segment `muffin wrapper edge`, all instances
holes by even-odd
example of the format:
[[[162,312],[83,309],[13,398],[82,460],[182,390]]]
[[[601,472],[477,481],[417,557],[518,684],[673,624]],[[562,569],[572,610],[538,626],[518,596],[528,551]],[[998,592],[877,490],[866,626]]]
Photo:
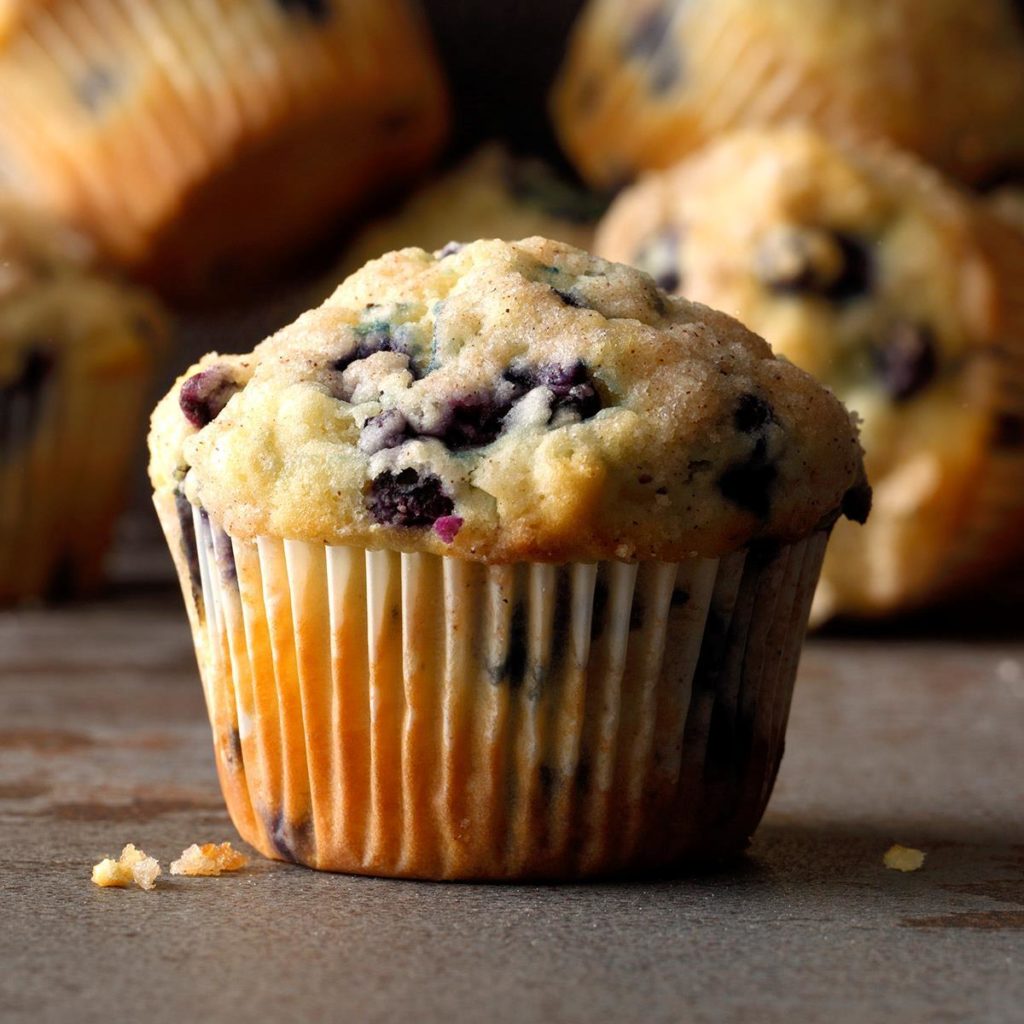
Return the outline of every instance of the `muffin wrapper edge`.
[[[828,534],[820,533],[793,545],[765,545],[722,558],[681,562],[482,565],[440,556],[359,549],[269,538],[233,540],[199,510],[164,494],[156,499],[189,607],[224,796],[239,833],[265,855],[322,869],[391,876],[460,879],[572,878],[667,867],[685,858],[741,851],[761,816],[777,772],[800,648]]]

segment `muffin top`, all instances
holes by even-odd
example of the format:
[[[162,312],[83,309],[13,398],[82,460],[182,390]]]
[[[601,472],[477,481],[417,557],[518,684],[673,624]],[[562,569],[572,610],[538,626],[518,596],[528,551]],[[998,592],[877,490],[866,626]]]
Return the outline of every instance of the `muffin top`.
[[[346,275],[360,268],[366,261],[394,249],[412,246],[435,250],[450,241],[492,237],[512,239],[539,234],[585,248],[591,248],[593,230],[605,204],[561,179],[554,170],[538,159],[513,155],[499,143],[492,142],[481,147],[455,168],[416,191],[394,216],[371,224],[357,236],[344,255],[341,269]]]
[[[446,554],[486,562],[685,558],[726,553],[759,538],[799,539],[844,512],[862,518],[868,500],[856,427],[840,401],[805,373],[773,356],[766,343],[726,315],[664,293],[643,273],[549,240],[533,238],[518,242],[482,241],[429,253],[413,248],[390,253],[348,278],[328,301],[243,356],[208,355],[182,377],[155,410],[150,438],[152,483],[159,494],[179,489],[236,537],[268,536]]]

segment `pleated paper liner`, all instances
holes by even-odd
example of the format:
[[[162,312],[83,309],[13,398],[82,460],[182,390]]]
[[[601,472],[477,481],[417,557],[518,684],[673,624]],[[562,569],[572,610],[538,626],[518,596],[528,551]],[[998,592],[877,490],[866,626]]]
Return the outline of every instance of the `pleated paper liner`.
[[[135,452],[149,372],[144,362],[114,371],[98,371],[72,379],[63,352],[40,350],[25,355],[32,363],[32,383],[0,380],[0,604],[43,597],[54,593],[79,595],[96,589],[102,578],[104,558],[124,499],[130,460]]]
[[[741,851],[760,819],[777,771],[802,639],[827,537],[823,532],[799,543],[680,563],[527,564],[487,566],[451,558],[263,538],[234,541],[183,498],[161,495],[156,503],[182,580],[212,725],[219,774],[231,817],[244,839],[268,856],[332,871],[440,879],[574,878],[668,867],[686,858]]]
[[[18,13],[0,52],[0,174],[14,191],[88,226],[114,257],[183,290],[201,286],[215,268],[223,280],[231,265],[264,259],[313,231],[384,182],[415,173],[441,145],[447,118],[443,81],[416,11],[406,0],[326,0],[321,4],[283,4],[268,0],[219,0],[202,4],[158,0],[113,5],[99,0],[56,0]]]
[[[951,125],[926,109],[928,96],[904,96],[907,72],[919,74],[922,94],[928,80],[922,69],[890,62],[875,66],[875,89],[870,91],[824,59],[806,59],[783,25],[765,26],[764,20],[775,20],[770,5],[674,1],[631,6],[621,0],[591,0],[552,95],[552,107],[561,140],[584,176],[597,186],[616,187],[643,171],[667,167],[725,132],[745,127],[806,123],[853,144],[873,139],[891,139],[958,176],[973,180],[1002,165],[1020,161],[1024,138],[1008,97],[999,102],[982,89],[975,98],[992,100],[984,111],[978,102],[975,123],[959,116]],[[893,86],[892,104],[866,102],[865,96],[885,90],[884,74]],[[635,34],[639,51],[629,54],[629,30]],[[999,72],[1010,64],[1007,54],[1000,54]],[[906,53],[906,61],[922,61],[920,53]]]

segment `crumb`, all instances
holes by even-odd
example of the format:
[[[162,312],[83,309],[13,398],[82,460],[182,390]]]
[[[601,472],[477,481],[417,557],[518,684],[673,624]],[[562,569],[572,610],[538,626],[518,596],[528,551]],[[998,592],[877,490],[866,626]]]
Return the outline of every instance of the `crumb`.
[[[118,860],[106,858],[92,868],[92,882],[101,887],[130,887],[133,883],[145,890],[152,890],[161,871],[158,861],[148,856],[141,850],[130,843],[125,845]]]
[[[179,858],[170,864],[171,875],[200,876],[218,876],[223,872],[236,871],[249,865],[249,858],[243,853],[233,850],[230,841],[219,844],[209,843],[201,845],[194,844],[184,850]]]
[[[922,867],[926,854],[920,850],[903,846],[895,843],[884,853],[883,862],[887,868],[904,872],[910,872],[918,870]]]

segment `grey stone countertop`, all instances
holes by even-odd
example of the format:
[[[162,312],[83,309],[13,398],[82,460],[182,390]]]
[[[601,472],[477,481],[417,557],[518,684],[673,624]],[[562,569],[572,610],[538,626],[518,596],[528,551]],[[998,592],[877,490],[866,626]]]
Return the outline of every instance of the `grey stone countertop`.
[[[132,840],[166,864],[191,842],[235,839],[217,789],[202,699],[179,597],[168,585],[134,584],[84,606],[0,613],[0,1021],[17,1022],[244,1020],[415,1022],[714,1022],[1017,1021],[1024,1019],[1024,646],[1019,628],[981,638],[837,635],[810,640],[801,668],[786,754],[775,797],[744,862],[716,873],[641,882],[566,886],[441,885],[334,876],[256,859],[242,875],[204,879],[163,878],[154,892],[97,889],[89,881],[91,864]],[[926,851],[924,868],[905,874],[885,869],[881,856],[894,840]]]

